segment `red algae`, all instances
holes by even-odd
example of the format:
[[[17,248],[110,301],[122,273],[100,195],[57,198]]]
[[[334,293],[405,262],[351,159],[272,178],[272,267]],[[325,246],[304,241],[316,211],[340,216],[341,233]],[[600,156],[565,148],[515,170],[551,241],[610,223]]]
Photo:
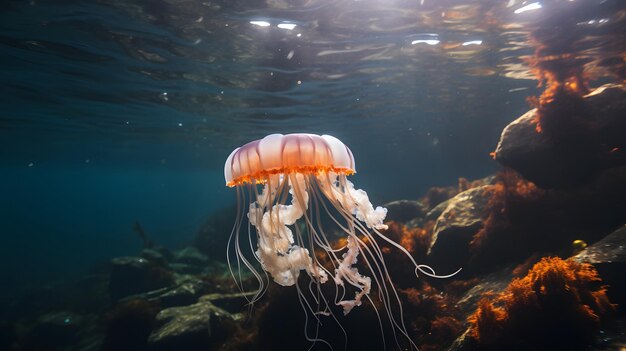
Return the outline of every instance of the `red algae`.
[[[461,334],[464,328],[462,320],[462,314],[457,307],[456,303],[458,296],[440,290],[423,281],[418,288],[412,287],[405,289],[399,290],[400,298],[406,301],[406,316],[412,316],[409,320],[409,322],[419,343],[420,350],[444,350],[449,343]]]
[[[469,322],[473,325],[470,331],[470,337],[477,341],[479,344],[490,345],[499,342],[507,317],[507,312],[501,307],[496,307],[489,298],[483,298],[477,302],[477,311],[469,318]]]
[[[461,333],[463,329],[463,324],[458,320],[450,316],[444,316],[442,317],[438,317],[431,322],[431,333],[434,338],[440,340],[448,340],[455,337]]]
[[[579,50],[579,41],[583,39],[575,31],[576,22],[571,20],[569,16],[561,14],[557,15],[562,21],[562,28],[558,29],[559,34],[555,35],[553,26],[535,28],[531,35],[531,43],[536,48],[533,57],[528,60],[532,71],[539,82],[537,87],[544,87],[543,91],[539,97],[532,97],[528,99],[529,103],[538,110],[535,129],[539,133],[546,131],[556,132],[564,126],[560,123],[546,123],[551,119],[557,119],[561,122],[570,122],[579,110],[556,107],[562,105],[567,106],[578,105],[582,102],[583,96],[589,93],[588,83],[589,78],[585,70],[585,65],[589,60]],[[550,131],[550,127],[556,128]],[[560,39],[555,41],[555,37]]]
[[[615,310],[616,305],[611,304],[606,294],[606,287],[600,285],[601,279],[593,266],[555,257],[546,257],[534,265],[525,277],[514,279],[503,292],[492,297],[479,300],[477,311],[468,319],[471,325],[469,336],[476,345],[482,348],[505,349],[549,349],[554,347],[583,348],[592,341],[595,333],[601,325]]]
[[[421,256],[423,257],[427,252],[432,236],[432,230],[434,226],[434,221],[428,221],[421,227],[417,227],[409,228],[405,225],[392,221],[385,223],[389,226],[383,233],[389,238],[398,243],[410,252],[414,257]],[[388,251],[383,248],[383,252]],[[380,243],[384,245],[385,241]]]
[[[510,216],[512,208],[519,204],[529,203],[534,202],[542,197],[545,192],[529,181],[524,179],[517,173],[511,170],[505,170],[496,174],[495,184],[486,189],[489,193],[490,198],[485,210],[485,217],[483,221],[483,226],[474,236],[470,245],[473,248],[479,247],[492,233],[510,230]]]
[[[523,178],[515,171],[507,169],[496,174],[494,184],[485,188],[486,195],[489,199],[483,211],[481,228],[473,236],[469,245],[472,265],[489,267],[493,264],[523,260],[537,250],[551,250],[558,246],[559,238],[547,236],[554,230],[554,222],[557,217],[553,217],[554,207],[554,200],[547,191],[539,188],[533,183]]]
[[[393,241],[398,243],[408,251],[414,259],[423,259],[426,255],[432,236],[432,229],[434,225],[434,221],[428,221],[420,227],[416,227],[410,228],[398,222],[390,221],[385,223],[389,228],[381,232],[387,237]],[[411,286],[415,285],[415,279],[414,269],[408,257],[395,254],[396,249],[390,245],[387,241],[381,240],[377,240],[377,244],[381,247],[381,251],[385,257],[386,264],[389,271],[394,273],[394,280],[397,285],[403,287]]]
[[[623,203],[624,185],[622,180],[626,169],[619,169],[598,178],[593,184],[584,187],[567,189],[542,189],[513,170],[507,169],[496,174],[494,184],[485,188],[489,199],[482,215],[482,225],[472,237],[470,245],[470,268],[489,269],[495,264],[510,263],[518,264],[527,260],[526,264],[533,264],[531,256],[539,257],[551,253],[568,255],[572,253],[572,242],[579,239],[588,242],[596,241],[612,231],[624,221]]]

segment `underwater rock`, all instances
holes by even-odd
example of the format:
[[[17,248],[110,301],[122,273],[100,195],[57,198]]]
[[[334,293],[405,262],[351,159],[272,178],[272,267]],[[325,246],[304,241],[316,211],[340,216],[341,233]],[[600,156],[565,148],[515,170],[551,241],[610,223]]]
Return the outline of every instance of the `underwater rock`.
[[[162,266],[166,266],[167,264],[167,260],[163,254],[159,251],[151,248],[149,249],[143,249],[140,254],[141,257],[146,259],[158,265]]]
[[[172,350],[176,349],[187,350],[206,350],[209,343],[224,339],[233,333],[233,328],[236,323],[244,319],[244,315],[240,313],[232,313],[217,305],[224,306],[233,305],[242,307],[245,303],[245,298],[251,294],[235,293],[237,294],[213,294],[202,296],[197,303],[188,306],[167,308],[157,314],[156,319],[159,326],[153,330],[147,341],[153,350]]]
[[[159,296],[158,299],[162,307],[180,306],[189,304],[196,300],[202,292],[206,291],[207,287],[203,281],[192,276],[187,276],[177,282],[177,285],[168,291]]]
[[[622,351],[626,350],[626,319],[620,319],[611,324],[611,326],[600,331],[598,337],[596,341],[587,351],[604,351],[611,350]]]
[[[569,108],[558,109],[558,105],[568,105],[568,100],[562,101],[554,100],[555,108],[543,111],[541,117],[537,109],[532,109],[505,127],[495,152],[495,160],[505,166],[513,168],[529,180],[544,188],[562,187],[587,181],[601,170],[626,165],[626,118],[626,86],[609,84],[600,87],[583,98],[580,102],[581,106],[575,109]],[[549,128],[540,128],[537,123],[540,120],[552,123]],[[564,116],[559,114],[575,114]]]
[[[583,250],[573,258],[580,263],[588,263],[596,265],[610,263],[626,263],[626,224],[601,240]]]
[[[470,244],[470,260],[464,270],[466,274],[469,267],[473,272],[490,273],[493,268],[503,264],[520,264],[530,256],[550,253],[568,256],[573,254],[573,242],[578,239],[591,243],[600,240],[626,221],[626,166],[603,171],[592,183],[576,188],[558,189],[542,189],[524,178],[512,169],[505,169],[497,174],[496,183],[488,190],[489,200],[484,208],[482,226],[474,236]]]
[[[208,265],[209,261],[208,257],[199,251],[196,247],[190,246],[174,253],[174,261],[177,263],[187,264],[187,265],[204,267]]]
[[[388,211],[386,216],[385,221],[393,221],[398,222],[405,223],[417,217],[422,217],[426,210],[426,206],[421,203],[417,201],[409,200],[398,200],[383,205]]]
[[[430,220],[436,221],[443,212],[447,207],[449,203],[450,199],[440,203],[426,213],[425,220],[425,221],[429,221]]]
[[[459,351],[471,349],[468,345],[470,344],[470,335],[471,329],[467,320],[476,310],[476,303],[486,296],[500,294],[509,284],[513,275],[511,267],[506,267],[497,272],[482,276],[478,279],[474,278],[478,283],[463,294],[454,305],[463,313],[465,322],[464,327],[468,328],[462,334],[457,337],[447,351]]]
[[[164,268],[159,266],[144,258],[140,257],[119,257],[112,260],[111,277],[110,275],[109,288],[111,298],[115,301],[127,296],[150,291],[165,287],[174,284],[174,275]]]
[[[82,317],[71,312],[63,311],[45,315],[40,318],[37,324],[30,333],[42,340],[47,345],[55,345],[59,346],[63,345],[67,345],[74,342],[80,327]]]
[[[86,344],[80,335],[82,330],[89,329],[91,325],[95,324],[94,318],[82,315],[69,311],[55,311],[39,316],[32,327],[29,327],[27,331],[14,347],[14,349],[21,350],[57,350],[80,345],[84,347]]]
[[[586,263],[593,264],[605,283],[609,286],[608,293],[609,298],[614,302],[618,304],[618,311],[622,312],[626,312],[626,281],[624,278],[624,272],[626,272],[626,224],[603,239],[588,247],[573,257],[574,260],[580,263]]]
[[[196,302],[199,296],[205,293],[209,288],[208,284],[202,280],[192,275],[176,275],[175,282],[169,286],[145,292],[124,297],[121,301],[128,301],[138,299],[156,303],[162,307],[169,307],[189,305]]]
[[[479,282],[465,293],[456,303],[456,305],[461,311],[467,315],[469,315],[475,310],[477,302],[487,294],[496,294],[502,292],[509,284],[513,276],[511,268],[507,267],[497,272],[489,274],[485,276],[481,276]]]
[[[183,263],[170,263],[168,267],[174,272],[181,274],[187,275],[188,274],[199,274],[203,272],[204,271],[204,267],[200,266],[187,264]]]
[[[470,189],[460,193],[448,201],[445,209],[439,216],[435,224],[428,254],[434,262],[433,265],[444,271],[451,270],[455,271],[466,263],[469,258],[469,244],[474,236],[483,225],[483,215],[484,209],[489,200],[490,188],[489,184]]]
[[[209,260],[207,256],[200,252],[196,247],[190,246],[174,253],[173,262],[169,264],[169,268],[175,272],[181,274],[197,274],[202,273],[209,264]]]
[[[158,304],[140,299],[133,299],[126,301],[122,301],[104,315],[104,319],[106,323],[106,335],[102,343],[101,351],[139,350],[147,350],[147,340],[149,335],[155,324],[155,317],[159,310]]]
[[[425,215],[424,220],[425,222],[438,219],[441,214],[447,207],[452,198],[462,192],[485,185],[493,185],[496,181],[496,175],[490,175],[482,178],[474,180],[469,180],[465,178],[459,178],[457,187],[449,187],[443,188],[437,187],[429,189],[428,193],[423,200],[431,204],[434,202],[433,206],[427,208],[428,210]],[[437,202],[432,199],[433,193],[438,193],[444,190],[445,196],[441,201]]]
[[[459,335],[448,349],[448,351],[455,351],[468,350],[471,329],[467,320],[476,311],[477,302],[486,296],[499,294],[507,288],[513,276],[511,267],[506,267],[497,272],[482,276],[476,280],[477,284],[467,291],[456,301],[455,306],[463,313],[465,322],[464,326],[467,328],[460,336]]]
[[[168,289],[164,292],[153,299],[158,301],[162,307],[167,307],[187,305],[196,301],[200,294],[206,291],[208,287],[204,281],[192,276],[184,276],[176,280],[176,285]]]

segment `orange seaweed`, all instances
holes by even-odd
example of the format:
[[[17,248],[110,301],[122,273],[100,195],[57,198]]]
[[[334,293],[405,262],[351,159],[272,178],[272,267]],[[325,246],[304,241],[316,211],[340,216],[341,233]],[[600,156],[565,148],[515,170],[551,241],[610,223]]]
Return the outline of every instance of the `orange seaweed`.
[[[471,325],[469,336],[480,345],[498,348],[531,349],[548,349],[556,346],[563,347],[583,348],[592,340],[602,321],[611,315],[615,309],[615,305],[611,304],[606,294],[606,287],[599,285],[601,279],[593,266],[555,257],[546,257],[534,265],[525,277],[514,279],[504,291],[491,298],[481,299],[473,315],[468,319]]]
[[[507,313],[503,308],[495,306],[489,298],[483,298],[478,301],[476,312],[470,316],[469,321],[472,326],[469,335],[479,343],[485,345],[496,343],[501,336],[504,325],[507,319]]]
[[[416,259],[422,259],[425,257],[431,241],[432,235],[432,229],[434,226],[434,221],[428,221],[420,227],[416,227],[410,228],[398,222],[390,221],[386,223],[388,228],[382,232],[386,236],[393,241],[400,244],[404,248]],[[387,242],[383,240],[377,240],[385,259],[386,264],[389,271],[394,272],[394,281],[397,285],[404,286],[411,286],[415,284],[414,268],[409,259],[404,255],[397,255],[397,249]]]
[[[562,109],[556,106],[561,105],[579,105],[585,95],[589,93],[588,80],[584,70],[584,59],[574,53],[574,46],[561,48],[542,40],[535,34],[532,39],[536,49],[534,56],[528,60],[532,72],[538,80],[538,87],[545,87],[539,97],[532,97],[528,99],[529,103],[538,110],[534,121],[536,132],[541,133],[547,129],[553,132],[558,132],[558,127],[563,128],[563,122],[572,122],[577,118],[576,113],[581,112],[574,109]],[[550,119],[556,119],[559,121],[547,121]]]
[[[431,335],[435,338],[439,340],[448,340],[453,338],[460,334],[463,330],[463,326],[461,322],[455,318],[450,316],[436,317],[431,323]]]
[[[383,232],[387,237],[398,243],[408,251],[415,257],[423,256],[426,255],[432,236],[432,230],[434,226],[434,221],[428,221],[421,227],[416,227],[410,228],[403,224],[392,221],[386,223],[389,227]],[[380,243],[383,245],[389,245],[384,242]]]

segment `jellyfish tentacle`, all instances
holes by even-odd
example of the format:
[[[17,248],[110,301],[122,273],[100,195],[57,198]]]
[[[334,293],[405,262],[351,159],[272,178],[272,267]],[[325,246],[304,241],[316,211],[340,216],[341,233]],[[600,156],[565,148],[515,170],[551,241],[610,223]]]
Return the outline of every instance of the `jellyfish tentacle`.
[[[246,294],[244,296],[250,307],[262,296],[264,290],[267,285],[261,275],[254,267],[254,266],[246,257],[242,252],[240,245],[240,239],[239,234],[241,229],[241,225],[243,221],[243,214],[239,209],[236,220],[236,221],[228,241],[227,262],[231,276],[233,277],[235,284],[240,292],[245,293],[245,292],[241,267],[242,264],[250,271],[257,280],[259,286],[254,296],[250,299]],[[237,275],[233,267],[233,260],[231,257],[231,247],[235,254],[236,269]],[[242,189],[238,189],[238,198],[242,198],[245,199],[245,191]],[[238,207],[241,207],[239,200],[238,202]],[[266,277],[267,279],[267,275],[264,271]]]
[[[362,249],[372,258],[373,264],[364,255],[364,261],[373,275],[381,295],[381,301],[385,307],[388,317],[391,322],[409,342],[412,348],[417,349],[417,347],[410,338],[406,327],[404,323],[404,314],[400,298],[388,273],[382,252],[378,244],[366,227],[364,221],[352,221],[354,214],[354,207],[350,207],[350,199],[342,201],[338,200],[351,195],[341,190],[349,188],[347,179],[342,186],[342,181],[337,179],[337,175],[333,174],[327,174],[320,177],[320,183],[322,190],[333,205],[349,224],[353,225],[353,229],[344,230],[345,232],[355,237],[358,241]],[[394,317],[391,311],[391,305],[390,292],[394,297],[400,314],[399,318]],[[355,230],[368,239],[369,246],[355,235]],[[395,342],[399,345],[395,329],[393,330]],[[345,175],[339,175],[338,179],[345,178]],[[376,228],[371,228],[373,232],[377,232]],[[374,206],[363,206],[368,209]],[[363,201],[368,200],[364,197],[361,197]],[[348,208],[344,207],[343,204],[348,204]]]

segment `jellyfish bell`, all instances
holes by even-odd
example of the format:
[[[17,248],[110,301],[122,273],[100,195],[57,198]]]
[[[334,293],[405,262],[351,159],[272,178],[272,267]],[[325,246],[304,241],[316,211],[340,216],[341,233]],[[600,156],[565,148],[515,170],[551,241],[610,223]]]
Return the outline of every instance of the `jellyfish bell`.
[[[234,150],[227,159],[224,172],[227,186],[231,187],[251,182],[253,180],[260,182],[265,182],[269,176],[279,174],[332,172],[349,175],[355,173],[354,158],[350,149],[338,139],[329,135],[300,134],[273,134],[247,144]]]
[[[372,306],[384,306],[384,313],[375,312],[380,319],[381,315],[391,322],[397,342],[396,333],[405,336],[411,348],[418,349],[408,335],[403,319],[401,303],[386,267],[382,252],[377,240],[390,244],[407,256],[415,267],[415,272],[439,278],[429,266],[417,264],[408,251],[381,233],[387,227],[383,222],[388,211],[381,206],[373,207],[365,190],[357,189],[346,177],[356,172],[355,161],[351,150],[338,139],[329,135],[299,134],[272,134],[235,149],[227,159],[224,170],[226,185],[238,189],[238,212],[237,219],[229,240],[228,263],[240,289],[244,290],[241,269],[245,266],[258,280],[258,290],[251,303],[259,299],[269,284],[268,277],[281,286],[296,286],[301,305],[318,319],[324,315],[332,315],[333,305],[341,308],[345,316],[354,308],[362,304],[363,299],[370,300]],[[320,218],[324,214],[330,218],[345,238],[339,246],[331,241]],[[301,289],[298,285],[298,278],[304,271],[310,279],[310,289]],[[320,290],[322,284],[334,284],[335,291],[334,297],[325,297]],[[249,238],[240,238],[246,210]],[[259,263],[265,274],[257,270],[250,256]],[[306,335],[310,340],[325,342],[313,336]],[[374,288],[379,292],[372,297],[370,293]],[[374,304],[372,299],[378,299],[380,303]],[[324,265],[318,258],[325,257]],[[244,254],[249,249],[250,255]]]

